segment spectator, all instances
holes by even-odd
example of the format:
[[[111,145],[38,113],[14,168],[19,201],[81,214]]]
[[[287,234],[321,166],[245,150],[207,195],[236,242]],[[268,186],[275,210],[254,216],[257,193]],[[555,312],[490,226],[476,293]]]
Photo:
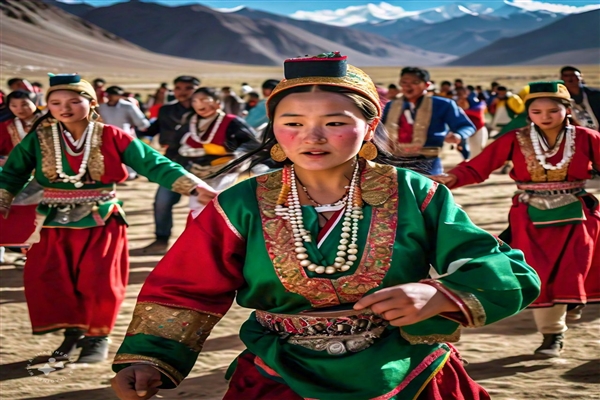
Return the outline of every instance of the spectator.
[[[93,82],[93,87],[96,93],[97,98],[99,104],[103,104],[107,101],[106,94],[104,90],[104,86],[107,82],[102,78],[96,78]]]
[[[396,98],[401,94],[401,90],[399,89],[397,85],[393,84],[389,84],[388,87],[387,95],[386,96],[388,100],[392,100]]]
[[[572,66],[566,66],[561,69],[561,78],[564,82],[574,102],[572,109],[573,115],[577,122],[583,126],[598,131],[600,128],[600,90],[585,86],[583,80],[583,76],[580,70]]]
[[[491,125],[491,129],[496,132],[501,131],[503,127],[509,123],[514,118],[525,111],[525,106],[522,99],[517,95],[507,90],[507,88],[503,86],[498,86],[496,89],[496,96],[489,106],[489,110],[493,117]]]
[[[255,107],[251,109],[246,117],[246,122],[255,129],[259,130],[267,125],[268,119],[266,111],[266,100],[270,95],[272,91],[277,85],[280,81],[273,79],[269,79],[264,81],[261,87],[262,91],[263,99],[257,103]]]
[[[440,91],[437,95],[444,98],[453,99],[454,97],[454,93],[452,90],[452,84],[451,82],[446,80],[441,83]]]

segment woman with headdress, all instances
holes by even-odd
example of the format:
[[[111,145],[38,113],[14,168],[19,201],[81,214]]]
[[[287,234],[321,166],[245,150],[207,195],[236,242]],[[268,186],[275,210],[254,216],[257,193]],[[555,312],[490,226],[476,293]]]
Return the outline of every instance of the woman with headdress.
[[[194,92],[191,99],[192,112],[184,117],[184,123],[181,128],[187,132],[182,136],[181,145],[178,151],[182,158],[181,162],[191,173],[204,180],[214,189],[218,191],[223,190],[234,184],[239,177],[241,171],[248,169],[249,165],[241,165],[216,178],[205,180],[211,175],[250,150],[255,150],[260,144],[255,131],[245,120],[236,115],[225,113],[222,109],[219,95],[215,90],[207,87],[201,87]],[[190,201],[191,216],[195,217],[205,206],[198,203],[197,199],[192,197]]]
[[[78,347],[82,348],[77,362],[100,362],[108,355],[108,336],[114,325],[120,305],[124,298],[129,266],[124,214],[115,192],[115,184],[126,180],[128,175],[124,164],[132,166],[141,174],[154,181],[183,194],[200,193],[209,197],[215,193],[200,180],[118,128],[100,123],[95,112],[97,104],[96,93],[91,84],[76,75],[52,75],[46,97],[49,113],[36,121],[31,130],[12,151],[0,174],[0,211],[6,218],[14,198],[28,181],[33,170],[35,179],[45,189],[37,210],[36,229],[26,241],[33,245],[29,251],[24,273],[25,293],[34,334],[43,334],[64,329],[65,339],[52,355],[55,359],[66,358]]]
[[[264,145],[255,154],[269,150],[274,160],[285,163],[284,169],[243,181],[221,193],[188,226],[177,242],[149,276],[141,292],[126,336],[115,358],[112,384],[120,399],[149,399],[161,388],[175,388],[189,372],[214,325],[224,316],[235,298],[241,306],[255,310],[241,328],[240,337],[247,348],[231,367],[230,384],[224,399],[414,399],[490,399],[486,392],[466,375],[455,349],[445,342],[458,340],[461,326],[473,327],[491,323],[518,312],[537,296],[540,282],[518,253],[474,225],[452,199],[448,189],[414,172],[371,162],[385,159],[375,143],[382,110],[375,84],[363,71],[347,64],[346,57],[334,52],[318,56],[285,60],[285,79],[276,87],[266,103],[270,120]]]
[[[513,247],[523,251],[527,260],[538,273],[542,282],[542,293],[533,304],[533,313],[538,330],[544,337],[543,343],[535,352],[540,355],[558,357],[563,347],[567,305],[600,301],[600,212],[597,198],[583,190],[587,180],[600,170],[600,132],[570,124],[570,94],[562,82],[530,82],[529,94],[525,97],[529,126],[509,132],[497,139],[477,157],[454,168],[446,174],[434,178],[452,188],[485,181],[492,172],[509,160],[514,164],[509,176],[517,183],[518,190],[514,196],[509,216],[510,228],[500,236]]]
[[[13,148],[23,140],[35,122],[43,114],[36,107],[36,97],[34,93],[16,89],[7,96],[7,103],[13,117],[0,124],[0,167],[5,163]],[[41,187],[33,179],[27,186],[15,199],[13,203],[13,211],[8,219],[0,219],[0,246],[13,247],[26,247],[24,242],[34,230],[35,212],[36,205],[39,200]],[[20,258],[17,263],[22,264],[24,258]]]

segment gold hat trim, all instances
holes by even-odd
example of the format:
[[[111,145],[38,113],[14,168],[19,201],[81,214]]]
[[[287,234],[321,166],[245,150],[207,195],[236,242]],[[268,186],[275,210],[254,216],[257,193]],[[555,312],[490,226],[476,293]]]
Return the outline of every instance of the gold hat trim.
[[[80,82],[71,84],[63,84],[51,86],[47,89],[46,96],[46,102],[48,99],[50,94],[55,91],[62,90],[68,90],[73,91],[79,93],[84,93],[88,95],[93,99],[97,101],[96,91],[90,83],[84,80],[80,80]]]

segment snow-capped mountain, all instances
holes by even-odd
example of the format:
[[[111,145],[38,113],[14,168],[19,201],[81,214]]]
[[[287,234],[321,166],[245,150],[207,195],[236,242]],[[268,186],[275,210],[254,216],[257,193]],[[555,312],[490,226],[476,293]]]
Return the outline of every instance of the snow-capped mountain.
[[[416,11],[408,11],[400,7],[384,2],[376,4],[372,3],[332,10],[298,11],[290,15],[291,19],[308,20],[332,25],[345,26],[368,23],[374,24],[407,18],[429,24],[441,22],[467,15],[490,15],[505,18],[517,13],[540,13],[561,16],[580,13],[600,8],[600,4],[596,4],[580,7],[569,5],[553,4],[535,0],[504,0],[504,4],[495,9],[490,6],[491,2],[487,1],[483,4],[469,4],[455,3],[433,8]]]

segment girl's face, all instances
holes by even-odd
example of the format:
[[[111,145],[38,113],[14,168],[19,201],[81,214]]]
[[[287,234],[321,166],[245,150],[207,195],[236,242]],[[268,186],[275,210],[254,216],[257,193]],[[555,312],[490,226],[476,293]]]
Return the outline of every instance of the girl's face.
[[[87,119],[90,113],[91,106],[95,104],[94,100],[91,101],[75,92],[70,90],[58,90],[51,93],[48,100],[48,109],[54,118],[63,123],[72,123]]]
[[[364,141],[371,140],[376,123],[368,125],[360,110],[351,99],[341,94],[318,91],[306,93],[293,93],[283,98],[276,108],[274,115],[273,129],[277,141],[294,164],[306,170],[328,170],[342,165],[357,155]]]
[[[566,116],[569,111],[566,106],[548,98],[540,98],[535,100],[530,104],[528,112],[529,117],[533,123],[542,129],[553,129],[561,127],[564,123]]]
[[[36,110],[35,104],[28,99],[11,99],[9,106],[10,111],[17,117],[22,120],[27,120],[33,115]]]
[[[195,93],[192,98],[192,106],[194,110],[199,116],[203,118],[207,118],[215,114],[220,107],[220,102],[209,96],[203,93]]]

